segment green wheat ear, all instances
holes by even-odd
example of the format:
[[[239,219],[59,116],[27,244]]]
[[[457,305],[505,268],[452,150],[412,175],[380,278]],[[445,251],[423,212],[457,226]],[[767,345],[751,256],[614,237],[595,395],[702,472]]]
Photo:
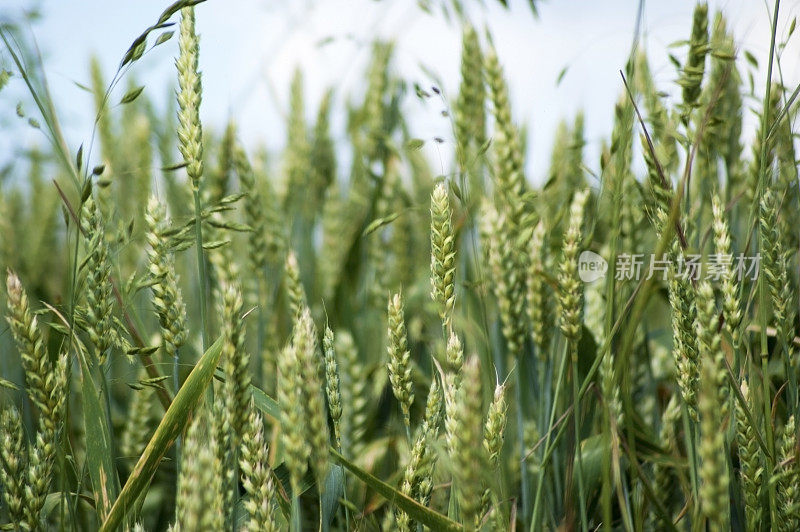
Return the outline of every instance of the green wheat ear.
[[[178,74],[179,89],[178,96],[179,109],[178,116],[179,121],[177,134],[179,142],[179,150],[186,164],[186,170],[194,188],[198,190],[203,172],[203,133],[199,113],[202,96],[202,88],[201,75],[198,68],[199,50],[199,39],[195,30],[195,15],[193,6],[181,9],[181,16],[179,36],[179,55],[176,63]]]
[[[388,342],[387,349],[389,357],[388,370],[393,392],[401,406],[405,425],[410,435],[410,411],[414,398],[414,393],[411,372],[410,352],[408,348],[408,341],[405,323],[403,296],[399,293],[391,297],[388,304]]]
[[[443,323],[445,330],[449,330],[455,301],[455,237],[452,225],[452,212],[448,195],[445,186],[441,183],[436,186],[431,197],[431,283],[432,289],[431,296],[437,305],[439,315]]]

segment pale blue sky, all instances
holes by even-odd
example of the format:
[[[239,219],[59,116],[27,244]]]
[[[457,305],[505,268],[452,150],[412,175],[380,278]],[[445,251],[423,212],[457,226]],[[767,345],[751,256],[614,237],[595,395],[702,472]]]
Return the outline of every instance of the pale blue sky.
[[[363,74],[373,37],[396,39],[395,67],[409,83],[431,84],[421,65],[436,73],[447,96],[454,97],[458,82],[460,29],[440,16],[423,14],[412,0],[210,0],[197,7],[204,89],[202,116],[206,127],[220,130],[230,116],[240,125],[240,136],[249,146],[261,141],[276,150],[284,144],[284,119],[290,75],[295,66],[304,68],[310,116],[324,90],[335,85],[340,111],[343,98],[360,96],[365,84]],[[533,19],[524,0],[511,0],[511,11],[500,9],[495,0],[467,1],[474,24],[490,29],[511,86],[515,119],[529,128],[529,178],[540,179],[547,166],[553,132],[560,118],[572,118],[578,109],[586,111],[587,165],[596,169],[600,140],[609,135],[614,103],[622,90],[619,74],[630,48],[638,0],[546,0],[540,4],[540,19]],[[44,3],[44,19],[30,29],[44,55],[47,75],[69,140],[73,147],[89,139],[93,116],[90,96],[72,82],[87,84],[89,55],[97,54],[109,77],[130,43],[171,2],[162,0],[59,0]],[[646,1],[644,21],[645,40],[659,85],[669,91],[676,74],[666,57],[668,44],[688,37],[694,3],[690,0]],[[724,9],[739,45],[764,61],[768,50],[769,15],[767,5],[759,0],[710,1],[710,10]],[[178,42],[169,42],[144,58],[132,72],[153,100],[161,107],[175,78],[173,62]],[[442,105],[434,102],[422,103],[411,95],[405,104],[414,137],[451,139],[448,122],[439,115]],[[790,85],[800,81],[800,35],[795,34],[783,60],[784,75]],[[800,15],[800,1],[783,1],[778,34],[784,34],[792,17]],[[42,137],[36,131],[27,131],[19,137],[0,139],[0,147],[17,147]],[[13,122],[15,102],[4,94],[0,99],[1,123]],[[4,15],[18,13],[27,0],[4,0]],[[424,148],[437,165],[440,155],[434,145]],[[569,68],[559,87],[554,83],[564,66]],[[686,48],[668,50],[683,58]],[[333,128],[342,131],[341,113]],[[445,165],[449,149],[442,148]],[[332,38],[324,47],[319,41]]]

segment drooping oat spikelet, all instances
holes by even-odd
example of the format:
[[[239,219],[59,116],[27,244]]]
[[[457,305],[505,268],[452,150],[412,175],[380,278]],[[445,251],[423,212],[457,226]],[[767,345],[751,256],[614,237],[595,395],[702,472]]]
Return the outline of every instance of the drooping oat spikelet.
[[[275,489],[272,476],[268,462],[268,448],[265,436],[262,417],[251,400],[248,408],[249,414],[242,440],[241,454],[239,464],[243,479],[242,482],[247,496],[244,502],[244,507],[247,513],[248,519],[244,529],[249,532],[278,532],[279,528],[277,524],[274,505]]]
[[[179,149],[186,165],[186,170],[194,188],[199,189],[201,177],[203,173],[203,135],[199,112],[202,96],[202,88],[201,75],[198,69],[199,45],[199,39],[195,30],[195,15],[193,6],[181,9],[181,16],[179,38],[179,55],[176,61],[179,86],[178,99],[179,107],[178,118],[179,122],[177,134],[179,142]]]
[[[112,348],[112,317],[113,306],[111,282],[110,276],[111,268],[108,246],[105,240],[105,230],[100,214],[93,199],[89,197],[84,204],[82,219],[87,237],[86,243],[87,257],[85,262],[86,276],[86,327],[90,342],[94,349],[95,356],[101,365],[105,363]]]
[[[281,351],[278,361],[279,375],[277,385],[277,397],[279,404],[283,405],[281,409],[281,445],[283,449],[285,463],[290,475],[290,481],[293,493],[298,494],[300,483],[307,470],[307,463],[311,453],[311,447],[307,441],[305,400],[304,396],[303,371],[300,358],[297,354],[297,348],[293,341]]]
[[[800,498],[800,470],[798,466],[797,449],[797,438],[794,415],[791,415],[784,426],[780,452],[780,468],[778,476],[778,496],[779,502],[777,510],[775,529],[784,532],[796,531],[800,522],[800,511],[797,506]]]
[[[168,225],[162,204],[155,196],[151,196],[148,202],[145,218],[147,229],[146,239],[148,244],[147,251],[149,263],[148,268],[153,281],[151,287],[153,294],[152,301],[157,313],[161,330],[163,347],[167,357],[176,357],[178,351],[184,344],[186,337],[186,310],[178,283],[178,279],[175,269],[175,260],[165,233],[168,229]]]
[[[299,267],[297,258],[294,252],[290,251],[286,258],[284,276],[289,301],[289,305],[292,315],[296,317],[302,313],[303,309],[307,307],[307,302],[305,292],[300,275]]]
[[[443,183],[436,185],[431,197],[431,280],[432,290],[431,294],[438,307],[439,314],[446,331],[450,327],[455,300],[455,237],[451,220],[452,212],[447,192]]]
[[[305,408],[306,440],[310,448],[310,460],[320,489],[322,489],[328,471],[329,435],[322,380],[322,360],[318,353],[316,330],[309,311],[306,307],[299,316],[296,323],[293,339],[297,357],[301,366],[303,389],[303,407]]]
[[[706,3],[698,3],[695,8],[693,16],[693,24],[686,63],[682,69],[678,84],[682,89],[683,104],[685,109],[686,116],[696,104],[701,92],[701,86],[705,69],[705,61],[709,46],[708,25],[708,7]]]
[[[183,458],[179,474],[176,504],[176,516],[178,525],[181,530],[223,530],[225,513],[223,503],[225,499],[223,483],[224,475],[219,457],[217,436],[218,432],[214,422],[210,417],[207,406],[200,406],[186,433],[182,456]]]
[[[410,431],[410,411],[414,398],[414,393],[411,375],[411,364],[404,313],[404,302],[401,294],[397,292],[388,302],[388,342],[387,349],[389,357],[388,370],[393,392],[401,407],[406,428]]]
[[[498,467],[499,459],[505,436],[505,429],[507,418],[507,404],[505,398],[505,384],[496,384],[492,402],[490,405],[484,429],[484,438],[483,445],[488,457],[488,463],[491,469],[495,469]]]
[[[544,224],[541,220],[534,229],[528,248],[530,259],[526,280],[527,294],[527,306],[528,316],[531,324],[532,338],[536,351],[540,359],[544,359],[549,349],[552,325],[551,304],[548,287],[544,277],[546,254],[546,232]]]
[[[762,511],[760,502],[764,463],[763,454],[756,438],[755,428],[748,420],[745,412],[740,403],[736,400],[736,421],[740,477],[740,484],[743,496],[746,525],[746,530],[757,530],[761,521]],[[744,401],[753,413],[749,387],[746,381],[741,384],[741,390]]]
[[[477,357],[473,356],[466,360],[464,367],[464,380],[458,391],[455,402],[449,406],[453,410],[452,415],[454,427],[451,453],[450,458],[453,464],[455,485],[461,522],[470,530],[476,527],[479,515],[482,490],[480,473],[485,465],[485,457],[482,451],[482,425],[480,369]]]
[[[328,400],[328,407],[333,423],[335,440],[338,448],[342,447],[341,436],[341,429],[340,425],[342,416],[342,407],[339,376],[334,341],[334,335],[332,330],[326,326],[325,332],[323,338],[323,348],[325,365],[326,387],[326,393]]]
[[[467,170],[476,163],[472,160],[478,155],[478,151],[486,140],[485,121],[485,104],[486,92],[483,74],[483,58],[477,33],[471,25],[467,24],[464,28],[462,38],[461,73],[461,82],[458,96],[454,109],[454,122],[458,162],[462,169]]]
[[[27,468],[27,451],[25,443],[24,431],[18,410],[13,406],[4,408],[0,416],[0,483],[3,497],[12,525],[21,527],[24,520],[27,496],[24,475]]]
[[[730,234],[719,197],[715,194],[712,199],[713,226],[714,236],[714,244],[717,263],[724,266],[724,271],[722,275],[722,302],[726,328],[731,335],[734,348],[738,348],[740,333],[739,328],[742,318],[741,306],[735,270],[733,264],[733,258],[731,254],[731,247]]]
[[[572,342],[576,342],[580,339],[583,309],[583,291],[581,281],[578,276],[578,254],[583,235],[581,230],[584,219],[584,212],[589,195],[589,190],[583,190],[576,193],[571,204],[569,225],[564,238],[563,256],[560,264],[558,281],[559,281],[560,326],[564,336]]]

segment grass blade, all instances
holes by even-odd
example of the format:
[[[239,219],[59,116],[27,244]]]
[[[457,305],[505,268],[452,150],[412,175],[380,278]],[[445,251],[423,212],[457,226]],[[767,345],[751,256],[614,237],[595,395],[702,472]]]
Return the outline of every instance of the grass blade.
[[[98,515],[102,519],[110,513],[111,501],[115,499],[119,490],[119,481],[113,462],[113,449],[109,427],[106,422],[108,417],[100,401],[101,390],[96,386],[89,366],[83,353],[79,353],[83,399],[84,423],[86,435],[87,465],[92,484]]]
[[[442,531],[460,531],[464,529],[461,525],[438,513],[422,505],[416,501],[403,494],[393,487],[360,468],[335,450],[331,449],[331,455],[335,461],[347,469],[368,486],[386,499],[399,509],[406,513],[415,521],[433,530]]]
[[[222,342],[221,337],[209,348],[198,362],[178,392],[136,465],[127,482],[113,505],[100,530],[104,532],[115,530],[119,527],[128,511],[132,508],[140,494],[145,490],[162,459],[175,440],[183,431],[190,419],[192,413],[200,402],[211,380],[222,353]]]

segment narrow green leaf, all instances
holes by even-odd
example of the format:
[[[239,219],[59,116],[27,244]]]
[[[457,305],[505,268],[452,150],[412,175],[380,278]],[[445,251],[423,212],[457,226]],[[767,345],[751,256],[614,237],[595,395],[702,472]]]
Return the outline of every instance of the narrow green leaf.
[[[280,410],[277,403],[274,399],[258,388],[252,385],[251,384],[250,389],[255,405],[258,409],[267,414],[275,420],[280,421]]]
[[[325,489],[321,497],[321,506],[322,516],[321,523],[323,532],[327,532],[336,514],[339,504],[339,499],[343,496],[344,478],[344,472],[341,466],[336,466],[330,467],[325,483]]]
[[[109,513],[112,502],[116,497],[119,490],[119,482],[116,471],[113,465],[113,449],[109,428],[106,422],[108,417],[100,401],[100,390],[96,385],[90,368],[82,351],[78,356],[80,362],[84,425],[86,445],[86,459],[99,517],[103,519]]]
[[[127,513],[134,507],[137,499],[145,490],[156,471],[161,460],[189,422],[191,415],[200,403],[211,380],[222,353],[222,339],[218,338],[199,360],[170,405],[142,455],[138,461],[120,494],[114,503],[109,514],[100,528],[100,532],[109,532],[118,529]]]
[[[395,506],[406,513],[414,520],[425,526],[438,531],[462,531],[463,527],[445,516],[424,506],[400,492],[393,487],[360,468],[332,448],[330,452],[334,460],[346,468],[369,487]]]
[[[398,217],[400,213],[393,213],[389,215],[375,220],[374,220],[368,225],[364,231],[362,236],[366,236],[372,233],[383,226],[387,225],[393,221]]]

